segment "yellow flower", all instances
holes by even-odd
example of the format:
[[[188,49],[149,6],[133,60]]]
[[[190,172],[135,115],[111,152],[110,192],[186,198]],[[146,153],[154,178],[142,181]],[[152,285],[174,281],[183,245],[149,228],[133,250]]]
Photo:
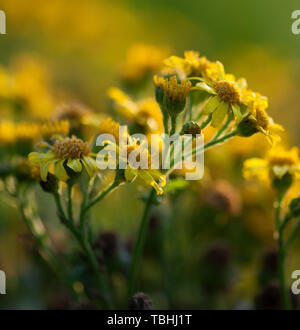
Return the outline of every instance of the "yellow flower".
[[[243,116],[241,110],[241,106],[246,105],[243,99],[243,92],[246,90],[247,86],[246,80],[243,78],[236,80],[234,76],[230,74],[225,74],[225,72],[222,64],[219,62],[218,69],[218,79],[214,81],[208,80],[204,80],[196,84],[196,88],[204,91],[212,95],[208,100],[204,108],[203,113],[208,115],[212,113],[212,121],[211,123],[213,127],[217,127],[221,124],[228,113],[233,113],[235,118],[238,123],[242,120]]]
[[[281,179],[284,175],[289,174],[296,179],[300,178],[300,160],[298,154],[298,148],[294,147],[289,150],[283,148],[278,146],[270,150],[265,159],[259,158],[252,158],[245,161],[243,169],[243,174],[246,179],[253,177],[257,177],[261,181],[269,182],[270,179],[277,178]]]
[[[132,182],[136,180],[143,186],[152,186],[156,191],[158,195],[163,194],[163,188],[166,184],[166,177],[157,169],[151,169],[151,156],[148,151],[144,146],[143,142],[139,143],[136,139],[131,138],[130,135],[127,135],[127,146],[119,146],[118,141],[120,140],[116,139],[116,143],[109,141],[104,142],[105,148],[109,152],[116,152],[123,161],[128,162],[124,171],[124,175],[126,182]],[[137,148],[141,148],[140,153],[147,157],[148,163],[148,168],[137,168],[134,166],[135,164],[130,163],[129,156],[131,152],[137,149]],[[106,123],[102,125],[101,133],[116,135],[114,133],[117,128],[119,128],[119,124],[115,122],[110,119],[108,119]],[[124,155],[128,156],[125,159]]]
[[[126,94],[118,88],[113,87],[108,90],[108,95],[114,102],[116,110],[123,116],[129,120],[137,122],[137,124],[146,128],[147,133],[159,133],[163,132],[163,124],[162,115],[159,107],[157,103],[154,99],[148,98],[139,100],[135,102]]]
[[[46,118],[51,114],[54,108],[54,102],[50,90],[50,85],[46,70],[43,65],[33,58],[25,55],[18,58],[14,63],[12,72],[10,77],[9,92],[10,97],[25,102],[26,108],[30,112],[36,117],[41,118]]]
[[[165,48],[160,48],[152,45],[142,44],[136,44],[131,47],[128,51],[125,62],[122,67],[121,74],[122,78],[129,84],[135,84],[140,82],[148,76],[158,71],[162,68],[163,60],[168,54],[168,50]]]
[[[184,51],[184,58],[176,56],[172,56],[163,61],[167,68],[175,69],[178,72],[179,76],[183,73],[187,77],[201,77],[215,81],[218,70],[218,62],[212,62],[208,61],[206,57],[202,56],[201,58],[199,52],[195,51]]]
[[[112,118],[108,117],[107,119],[101,122],[98,128],[98,134],[108,134],[112,135],[115,139],[117,141],[119,141],[119,132],[120,124],[112,120]]]
[[[68,167],[73,171],[78,173],[82,171],[82,166],[83,164],[89,176],[93,176],[98,170],[94,158],[92,158],[91,147],[88,142],[84,142],[72,135],[72,138],[57,139],[52,146],[48,146],[49,148],[48,152],[33,152],[28,155],[29,159],[32,163],[40,166],[40,174],[42,181],[46,181],[50,166],[54,164],[54,174],[62,181],[67,181],[69,177],[64,166]]]
[[[48,121],[45,123],[40,125],[40,131],[41,137],[47,140],[57,135],[63,136],[67,136],[69,133],[69,122],[65,120],[55,120],[53,121]]]
[[[0,122],[0,144],[6,144],[13,143],[18,141],[25,142],[32,142],[37,141],[40,135],[40,132],[39,125],[35,123],[22,122],[16,123],[7,120],[7,121]]]

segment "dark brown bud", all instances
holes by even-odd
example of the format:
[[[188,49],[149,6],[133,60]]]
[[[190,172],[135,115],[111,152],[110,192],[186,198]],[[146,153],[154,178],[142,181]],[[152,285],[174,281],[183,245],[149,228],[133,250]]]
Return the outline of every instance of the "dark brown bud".
[[[151,299],[145,294],[141,292],[139,293],[137,293],[129,299],[129,309],[132,310],[153,310],[154,308]]]

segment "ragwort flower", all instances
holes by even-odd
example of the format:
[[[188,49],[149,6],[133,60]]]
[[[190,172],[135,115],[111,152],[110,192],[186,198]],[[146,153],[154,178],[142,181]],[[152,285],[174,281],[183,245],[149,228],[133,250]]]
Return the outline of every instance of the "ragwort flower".
[[[42,181],[46,181],[50,166],[54,164],[54,174],[62,181],[67,181],[69,178],[65,166],[77,173],[81,172],[84,166],[89,176],[93,176],[97,171],[98,169],[92,153],[90,144],[79,139],[74,136],[70,137],[57,139],[52,146],[45,144],[50,149],[46,152],[31,152],[28,157],[31,162],[40,166],[40,174]]]
[[[277,178],[277,179],[281,179],[287,174],[296,179],[300,179],[300,161],[298,153],[298,148],[294,147],[289,150],[284,149],[280,146],[271,149],[267,155],[265,159],[259,158],[253,158],[249,159],[244,162],[243,173],[245,178],[257,177],[259,180],[267,182],[272,181]]]

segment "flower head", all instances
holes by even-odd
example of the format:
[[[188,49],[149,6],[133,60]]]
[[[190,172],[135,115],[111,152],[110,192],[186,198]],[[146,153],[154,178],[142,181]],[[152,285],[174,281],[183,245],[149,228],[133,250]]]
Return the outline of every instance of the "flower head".
[[[296,179],[300,178],[300,161],[298,153],[298,148],[294,147],[289,150],[284,149],[280,146],[271,149],[267,155],[265,159],[257,158],[253,158],[249,159],[244,162],[243,173],[245,178],[256,177],[262,181],[272,181],[277,178],[277,179],[281,179],[287,174]]]
[[[154,100],[150,98],[142,99],[137,101],[133,101],[130,97],[118,88],[113,87],[108,90],[108,95],[114,102],[115,107],[118,112],[123,116],[129,120],[134,122],[145,129],[148,133],[156,133],[163,132],[163,126],[162,115],[160,109],[158,105]]]
[[[257,109],[254,114],[250,114],[241,121],[237,128],[238,134],[239,136],[248,137],[259,132],[265,135],[267,139],[271,145],[275,145],[276,143],[280,142],[281,138],[278,134],[284,131],[284,128],[280,125],[275,123],[272,118],[271,119],[265,111],[258,108]]]
[[[131,85],[138,83],[142,81],[149,75],[155,72],[159,71],[163,64],[163,60],[168,54],[168,50],[165,48],[160,48],[152,45],[142,44],[136,44],[131,47],[128,51],[125,62],[123,65],[121,72],[121,75],[124,81]]]
[[[113,154],[113,158],[118,155],[117,159],[125,164],[121,169],[118,162],[117,166],[117,171],[122,172],[122,176],[126,182],[133,182],[135,180],[144,186],[152,186],[156,190],[157,194],[163,194],[163,188],[166,184],[166,177],[157,169],[151,169],[151,156],[144,142],[136,139],[127,134],[127,144],[123,145],[119,145],[119,140],[116,138],[116,142],[108,141],[104,141],[105,149],[109,154],[103,159],[106,161],[111,159],[110,154]],[[107,125],[107,129],[101,131],[104,133],[112,133],[108,131],[111,126],[112,125]],[[119,123],[113,122],[113,127]],[[132,153],[134,153],[134,157],[131,159]],[[111,119],[108,124],[112,122]]]
[[[202,77],[208,79],[215,80],[218,69],[218,62],[211,62],[204,56],[200,57],[199,52],[195,51],[184,51],[184,58],[176,56],[172,56],[163,61],[167,68],[175,69],[180,76],[182,73],[187,77]]]
[[[69,133],[69,122],[66,120],[55,120],[53,121],[48,121],[45,123],[40,125],[40,133],[41,137],[47,140],[58,135],[61,136],[67,136]]]
[[[233,113],[235,118],[238,123],[242,120],[243,116],[241,111],[241,107],[244,103],[243,102],[243,91],[245,87],[246,83],[244,79],[240,79],[236,81],[232,75],[226,75],[221,71],[220,75],[221,79],[216,81],[204,81],[196,84],[196,87],[201,90],[205,91],[211,95],[204,109],[203,114],[212,114],[212,126],[216,127],[221,124],[228,113]]]
[[[94,175],[98,169],[97,168],[89,143],[83,141],[73,136],[71,138],[57,139],[52,146],[48,145],[49,150],[46,152],[33,152],[28,155],[29,159],[32,163],[40,166],[40,174],[42,181],[46,181],[49,169],[51,165],[54,165],[54,174],[62,181],[67,181],[69,178],[68,169],[78,173],[82,171],[82,164],[90,176]]]

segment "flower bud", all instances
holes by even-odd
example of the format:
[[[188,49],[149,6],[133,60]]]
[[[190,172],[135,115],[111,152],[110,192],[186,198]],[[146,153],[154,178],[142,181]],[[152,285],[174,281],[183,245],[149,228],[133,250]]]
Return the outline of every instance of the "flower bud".
[[[250,116],[249,116],[245,118],[238,124],[237,129],[237,136],[245,137],[249,137],[259,132],[259,131],[256,120]]]
[[[195,122],[193,121],[189,121],[183,125],[181,130],[180,135],[190,134],[194,137],[196,137],[197,134],[201,134],[201,129],[199,125]]]
[[[164,105],[171,116],[176,116],[181,112],[184,110],[186,103],[186,99],[189,93],[191,85],[191,82],[189,81],[178,82],[176,76],[172,76],[169,81],[168,79],[164,84],[163,86],[164,92]]]

